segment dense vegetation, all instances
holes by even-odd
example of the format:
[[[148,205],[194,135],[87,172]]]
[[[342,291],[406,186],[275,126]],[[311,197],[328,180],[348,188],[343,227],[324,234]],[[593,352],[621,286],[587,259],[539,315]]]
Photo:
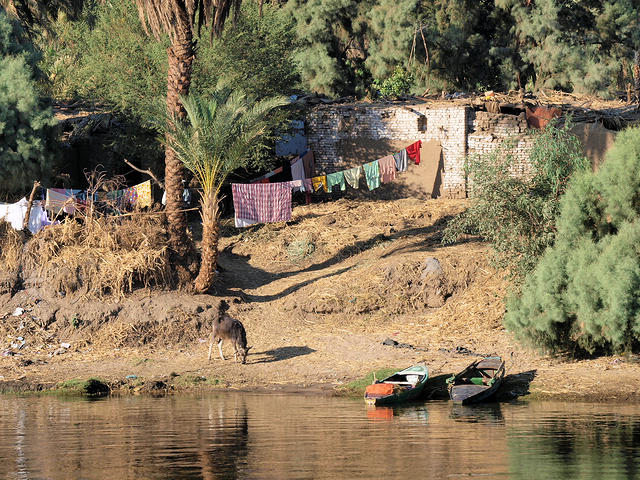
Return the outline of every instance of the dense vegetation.
[[[262,9],[254,2],[244,2],[236,27],[228,30],[211,44],[208,28],[201,32],[194,68],[194,90],[203,91],[214,88],[219,76],[233,77],[247,91],[249,86],[257,94],[286,94],[295,89],[313,90],[331,95],[372,95],[445,90],[524,89],[552,88],[611,96],[633,84],[634,53],[640,50],[640,1],[596,0],[584,2],[497,0],[364,0],[289,0],[263,4]],[[52,81],[52,92],[56,97],[85,96],[101,98],[138,114],[153,112],[153,103],[162,92],[167,59],[163,57],[168,40],[150,41],[143,32],[132,0],[110,0],[98,2],[48,2],[44,10],[31,3],[2,0],[25,22],[45,53],[43,67]],[[405,73],[401,89],[380,88],[392,75],[399,79],[398,69]]]
[[[505,325],[523,340],[553,351],[616,352],[633,349],[640,340],[640,188],[640,129],[634,128],[620,133],[600,170],[595,173],[588,171],[577,175],[572,181],[561,201],[555,244],[546,250],[539,263],[527,278],[520,296],[515,296],[508,301]]]
[[[543,130],[535,133],[534,145],[529,156],[532,170],[528,175],[517,175],[512,149],[517,145],[507,142],[490,154],[469,159],[467,167],[472,203],[469,209],[452,220],[445,231],[444,242],[454,242],[466,233],[479,235],[490,243],[496,253],[496,260],[500,266],[510,268],[513,278],[517,281],[533,269],[546,248],[554,244],[557,218],[560,208],[560,199],[572,174],[577,171],[584,171],[590,165],[582,150],[579,140],[570,133],[570,122],[566,122],[562,127],[552,122]]]
[[[35,179],[47,178],[54,167],[56,138],[52,109],[40,97],[36,87],[39,73],[37,66],[38,55],[17,21],[11,19],[0,8],[0,190],[4,197],[25,191]]]

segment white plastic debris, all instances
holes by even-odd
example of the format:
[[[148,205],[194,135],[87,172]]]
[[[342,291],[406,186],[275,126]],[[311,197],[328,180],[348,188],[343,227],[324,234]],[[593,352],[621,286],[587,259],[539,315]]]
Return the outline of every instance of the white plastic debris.
[[[14,311],[12,315],[14,316],[18,316],[22,315],[25,311],[23,308],[19,307],[17,307]]]
[[[61,347],[67,349],[71,347],[70,343],[66,343],[64,342],[60,344]]]

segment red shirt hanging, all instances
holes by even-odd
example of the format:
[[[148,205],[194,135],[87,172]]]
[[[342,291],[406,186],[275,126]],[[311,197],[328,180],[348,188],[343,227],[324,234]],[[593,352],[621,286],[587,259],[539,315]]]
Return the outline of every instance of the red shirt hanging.
[[[415,160],[415,164],[419,166],[420,160],[420,151],[422,143],[422,142],[423,141],[419,140],[418,141],[407,147],[406,148],[407,154],[411,159]]]

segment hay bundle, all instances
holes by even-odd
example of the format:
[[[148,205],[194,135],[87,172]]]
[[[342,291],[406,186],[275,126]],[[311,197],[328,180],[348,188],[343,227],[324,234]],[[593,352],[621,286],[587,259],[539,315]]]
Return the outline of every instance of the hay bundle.
[[[43,284],[51,287],[54,291],[69,294],[76,292],[96,296],[109,294],[118,297],[132,291],[135,286],[146,287],[171,283],[171,278],[164,230],[157,216],[143,215],[126,217],[85,218],[81,221],[68,219],[62,224],[47,228],[38,234],[28,243],[26,251],[25,274],[39,276]]]
[[[0,294],[4,293],[11,292],[16,288],[19,280],[19,276],[23,253],[23,234],[13,229],[11,225],[0,218]]]

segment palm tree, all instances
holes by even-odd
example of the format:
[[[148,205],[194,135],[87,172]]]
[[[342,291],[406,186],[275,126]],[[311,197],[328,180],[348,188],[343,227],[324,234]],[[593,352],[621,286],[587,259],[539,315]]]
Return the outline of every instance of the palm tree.
[[[188,94],[192,75],[192,64],[195,53],[193,33],[196,20],[198,29],[203,25],[211,25],[212,35],[219,35],[232,9],[238,11],[242,0],[135,0],[141,21],[147,33],[151,32],[156,38],[165,33],[169,35],[171,44],[167,50],[169,63],[166,103],[169,121],[165,135],[166,144],[169,145],[173,130],[173,119],[183,120],[187,116],[180,99]],[[178,265],[186,265],[193,250],[193,246],[187,234],[187,221],[185,213],[181,210],[184,173],[183,164],[176,156],[173,150],[167,147],[165,151],[165,174],[166,204],[169,238],[169,243]]]
[[[257,101],[227,87],[219,87],[209,98],[191,97],[183,98],[182,103],[186,112],[186,121],[173,121],[174,127],[172,135],[166,137],[167,145],[174,153],[177,159],[193,173],[202,187],[201,210],[203,231],[202,236],[202,257],[199,273],[195,282],[195,290],[203,294],[213,285],[218,255],[219,223],[219,198],[220,190],[230,172],[247,164],[251,150],[257,147],[260,138],[272,124],[268,114],[273,109],[286,103],[285,97],[278,97]]]

